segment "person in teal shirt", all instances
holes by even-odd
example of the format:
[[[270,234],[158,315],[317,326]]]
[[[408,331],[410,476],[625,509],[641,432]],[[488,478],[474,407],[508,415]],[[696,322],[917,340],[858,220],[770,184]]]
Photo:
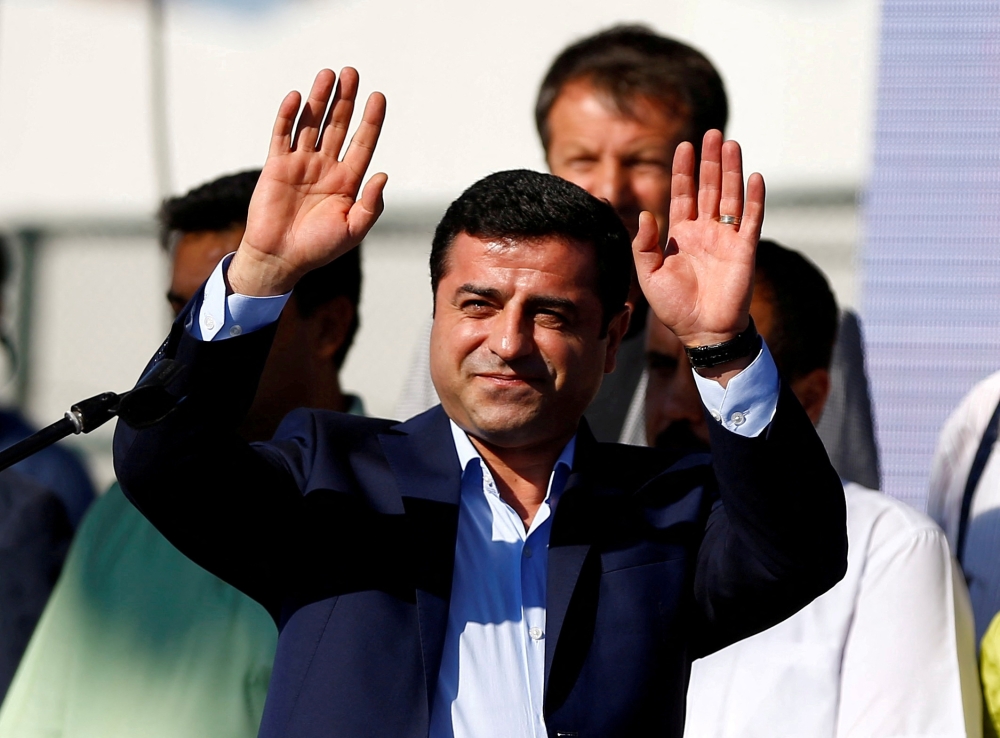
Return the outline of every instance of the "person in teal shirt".
[[[81,523],[59,581],[37,627],[0,711],[0,738],[251,738],[257,735],[277,640],[276,624],[260,605],[184,557],[130,504],[116,484],[93,505]],[[339,259],[302,279],[282,313],[275,342],[282,350],[272,352],[242,432],[250,441],[270,438],[284,414],[297,407],[318,407],[363,415],[360,399],[341,392],[338,374],[358,326],[357,310],[361,284],[360,257]],[[259,170],[223,177],[165,202],[160,213],[162,240],[171,252],[173,271],[168,298],[177,313],[225,255],[235,250],[242,237],[248,206]]]

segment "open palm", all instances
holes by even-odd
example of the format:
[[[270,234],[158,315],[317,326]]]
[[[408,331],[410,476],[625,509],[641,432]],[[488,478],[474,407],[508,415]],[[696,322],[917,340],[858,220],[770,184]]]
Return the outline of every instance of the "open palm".
[[[340,155],[352,117],[359,79],[356,70],[345,67],[335,88],[335,73],[325,69],[318,74],[295,127],[302,97],[296,92],[289,93],[279,107],[266,162],[251,201],[245,235],[228,273],[231,287],[242,294],[259,295],[286,293],[302,275],[335,259],[360,243],[382,211],[382,192],[388,177],[382,173],[374,175],[357,198],[380,133],[385,113],[385,98],[378,92],[368,98],[362,120],[341,161]]]
[[[665,249],[660,248],[655,220],[650,213],[643,213],[633,248],[640,285],[654,314],[689,347],[708,345],[732,339],[747,326],[753,285],[755,251],[763,219],[764,205],[764,182],[758,173],[750,177],[744,204],[742,159],[739,145],[734,140],[723,143],[721,131],[713,130],[705,134],[698,182],[694,177],[695,153],[691,143],[680,144],[675,154],[672,173],[669,230]],[[720,223],[720,215],[735,216],[736,224]]]

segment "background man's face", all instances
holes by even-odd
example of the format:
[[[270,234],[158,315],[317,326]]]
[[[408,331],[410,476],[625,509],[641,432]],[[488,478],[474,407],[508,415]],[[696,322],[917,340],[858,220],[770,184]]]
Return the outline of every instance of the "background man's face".
[[[501,447],[513,448],[570,437],[575,432],[577,421],[596,393],[604,373],[612,369],[625,322],[622,316],[613,321],[608,333],[601,338],[602,306],[596,291],[597,277],[595,255],[590,247],[553,238],[530,242],[490,241],[459,233],[449,250],[446,273],[437,286],[430,355],[432,379],[446,412],[460,427],[479,439]]]
[[[647,444],[678,450],[708,450],[709,440],[708,429],[701,400],[682,344],[670,330],[653,318],[647,321],[648,382],[645,405]],[[801,377],[791,380],[789,386],[814,424],[818,423],[826,402],[830,388],[828,368],[818,368]],[[773,287],[758,279],[755,284],[750,310],[759,333],[766,342],[771,334],[779,317]]]
[[[680,451],[707,451],[709,447],[709,434],[702,404],[682,343],[669,329],[654,318],[647,320],[648,381],[645,404],[647,443]]]
[[[171,282],[167,297],[175,316],[180,312],[225,255],[237,249],[243,237],[244,227],[238,225],[222,231],[201,231],[182,234],[173,251]]]
[[[661,232],[665,238],[669,206],[671,170],[674,151],[682,140],[686,121],[670,113],[663,105],[645,97],[634,99],[632,115],[625,115],[615,110],[608,99],[589,82],[584,79],[569,82],[563,87],[550,112],[548,120],[550,136],[546,154],[551,173],[582,187],[596,197],[607,200],[617,211],[633,238],[637,234],[639,213],[646,209],[655,215]]]

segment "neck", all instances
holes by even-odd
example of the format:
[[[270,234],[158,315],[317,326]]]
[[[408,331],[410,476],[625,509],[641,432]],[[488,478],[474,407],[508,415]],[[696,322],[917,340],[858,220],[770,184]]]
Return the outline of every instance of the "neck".
[[[571,432],[553,440],[524,447],[510,448],[496,446],[473,436],[470,439],[491,472],[497,485],[501,498],[517,512],[527,530],[545,499],[551,474],[562,451],[573,436]]]

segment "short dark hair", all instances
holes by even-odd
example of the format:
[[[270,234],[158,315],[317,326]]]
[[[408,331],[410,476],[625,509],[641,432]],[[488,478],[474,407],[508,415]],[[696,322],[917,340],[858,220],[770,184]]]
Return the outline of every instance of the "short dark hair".
[[[223,176],[195,188],[184,195],[168,199],[163,202],[158,214],[161,244],[168,248],[172,234],[205,231],[223,231],[233,227],[246,225],[250,201],[262,170],[256,169]],[[337,366],[342,366],[359,326],[359,305],[362,282],[360,246],[330,263],[307,274],[296,284],[293,293],[299,313],[307,318],[321,306],[340,296],[346,296],[354,308],[354,316],[343,343],[333,358]]]
[[[528,170],[512,170],[492,174],[475,183],[450,205],[435,231],[430,258],[431,283],[434,294],[447,270],[448,251],[457,235],[463,233],[481,239],[515,239],[528,241],[554,237],[591,246],[595,252],[598,278],[596,287],[603,309],[602,330],[606,330],[610,320],[624,308],[631,282],[632,260],[628,233],[613,208],[576,185],[557,177]]]
[[[566,84],[579,80],[587,80],[608,97],[618,111],[631,115],[636,96],[645,96],[661,102],[671,114],[685,118],[684,140],[692,142],[699,155],[703,136],[710,129],[725,130],[728,117],[728,102],[723,82],[718,72],[704,54],[676,40],[659,35],[645,25],[618,25],[576,42],[560,53],[549,69],[540,87],[535,110],[536,126],[544,148],[548,149],[550,138],[548,120],[553,105]]]
[[[169,245],[172,234],[206,231],[223,231],[235,226],[244,226],[247,221],[249,204],[261,172],[257,169],[223,176],[194,188],[184,195],[164,200],[158,212],[161,245],[166,249]]]
[[[760,240],[756,254],[756,274],[757,288],[767,291],[767,296],[774,307],[774,324],[772,332],[768,337],[768,345],[780,373],[789,380],[796,380],[816,369],[829,369],[836,336],[839,316],[836,300],[824,275],[811,261],[801,254],[769,240]]]

